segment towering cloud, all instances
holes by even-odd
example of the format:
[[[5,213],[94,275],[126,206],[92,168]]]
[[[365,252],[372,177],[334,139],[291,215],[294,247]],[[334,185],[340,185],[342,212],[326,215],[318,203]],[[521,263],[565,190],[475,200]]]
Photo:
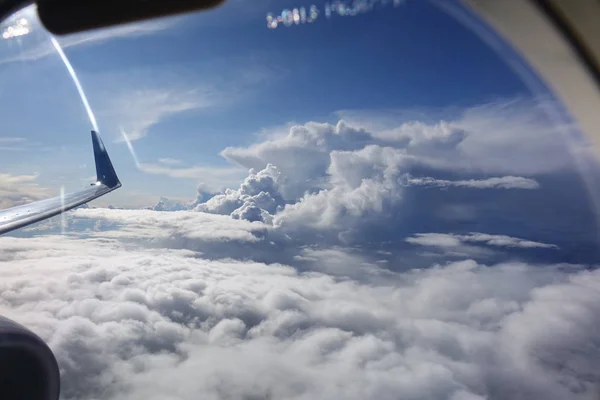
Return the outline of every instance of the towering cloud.
[[[264,168],[256,173],[252,168],[238,190],[227,189],[224,193],[215,195],[204,203],[197,204],[194,211],[230,215],[237,219],[244,219],[252,221],[261,221],[270,222],[273,214],[277,211],[278,207],[283,205],[284,201],[279,191],[281,175],[277,167],[269,164]]]

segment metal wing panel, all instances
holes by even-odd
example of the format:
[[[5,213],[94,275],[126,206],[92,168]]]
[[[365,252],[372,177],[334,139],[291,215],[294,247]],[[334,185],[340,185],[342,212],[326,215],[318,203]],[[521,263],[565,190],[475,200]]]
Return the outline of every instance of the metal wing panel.
[[[0,234],[2,234],[57,215],[93,200],[110,192],[122,186],[121,185],[102,141],[98,133],[94,131],[91,132],[97,175],[97,182],[85,189],[64,195],[27,204],[0,211]]]
[[[6,233],[11,231],[54,216],[77,207],[112,191],[120,187],[120,185],[110,188],[104,184],[92,186],[83,190],[52,198],[19,206],[5,210],[0,210],[0,234]]]

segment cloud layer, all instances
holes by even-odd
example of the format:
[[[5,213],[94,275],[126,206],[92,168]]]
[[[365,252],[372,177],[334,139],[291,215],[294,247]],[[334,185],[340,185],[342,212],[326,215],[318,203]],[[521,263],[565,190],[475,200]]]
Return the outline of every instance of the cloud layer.
[[[4,276],[0,286],[0,312],[29,326],[47,340],[58,358],[62,373],[64,398],[132,399],[193,398],[362,398],[457,399],[593,398],[597,390],[599,354],[594,335],[600,325],[599,273],[576,266],[547,265],[542,268],[517,262],[486,267],[469,260],[390,276],[380,284],[342,279],[318,272],[302,273],[287,265],[207,259],[189,250],[151,249],[123,244],[112,238],[83,239],[60,237],[24,239],[0,238]]]

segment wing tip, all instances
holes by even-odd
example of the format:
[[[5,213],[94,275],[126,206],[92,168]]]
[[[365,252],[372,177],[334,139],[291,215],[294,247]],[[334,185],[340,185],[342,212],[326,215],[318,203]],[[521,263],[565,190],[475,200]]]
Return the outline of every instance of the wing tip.
[[[121,186],[121,182],[119,180],[103,142],[98,132],[92,129],[91,133],[94,151],[95,162],[97,175],[97,181],[111,188],[117,188]]]

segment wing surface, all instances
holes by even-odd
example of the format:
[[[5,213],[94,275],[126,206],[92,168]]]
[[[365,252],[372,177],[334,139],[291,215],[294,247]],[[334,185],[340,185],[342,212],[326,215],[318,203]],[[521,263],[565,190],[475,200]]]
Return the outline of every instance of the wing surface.
[[[121,187],[121,185],[104,145],[98,133],[94,131],[91,131],[97,176],[97,181],[93,184],[86,188],[81,190],[60,196],[26,204],[3,210],[0,210],[0,235],[49,218],[79,206]]]

